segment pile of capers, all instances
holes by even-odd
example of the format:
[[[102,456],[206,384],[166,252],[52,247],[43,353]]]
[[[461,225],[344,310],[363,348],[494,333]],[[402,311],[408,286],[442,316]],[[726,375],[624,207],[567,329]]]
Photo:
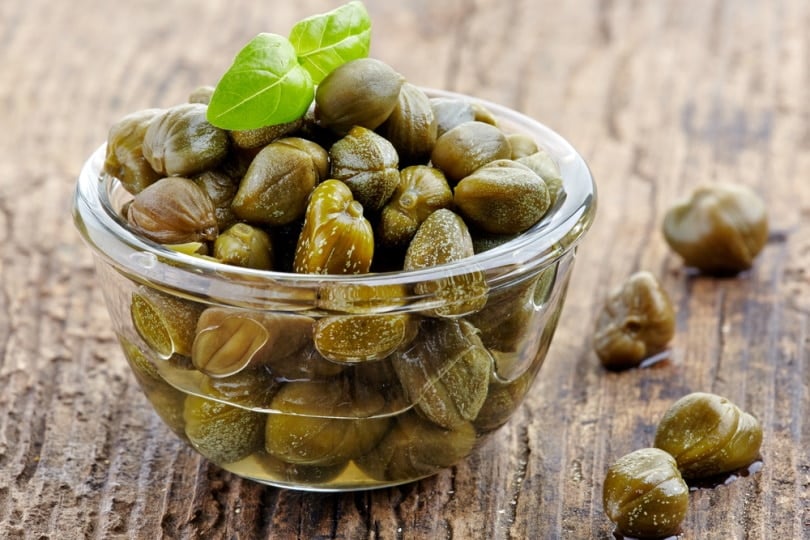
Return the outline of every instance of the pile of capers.
[[[491,291],[480,270],[414,284],[350,285],[326,281],[319,288],[317,302],[309,311],[263,311],[191,301],[142,285],[133,286],[129,302],[133,335],[120,335],[125,353],[145,393],[169,427],[211,461],[254,477],[294,483],[325,483],[338,477],[351,463],[372,483],[399,482],[427,476],[464,458],[482,436],[502,426],[525,396],[537,367],[535,348],[550,340],[558,313],[548,314],[546,328],[535,328],[558,278],[554,264],[512,286]],[[476,102],[448,97],[432,98],[381,61],[365,57],[339,66],[318,85],[314,104],[304,117],[285,124],[245,131],[225,131],[206,122],[206,109],[212,88],[197,88],[184,105],[141,111],[122,118],[110,131],[103,170],[133,196],[121,210],[128,227],[141,237],[189,255],[249,269],[311,274],[364,274],[377,271],[424,269],[464,259],[511,240],[542,220],[564,195],[560,170],[551,155],[526,136],[503,132],[491,112]],[[413,296],[434,299],[424,308],[399,309]]]

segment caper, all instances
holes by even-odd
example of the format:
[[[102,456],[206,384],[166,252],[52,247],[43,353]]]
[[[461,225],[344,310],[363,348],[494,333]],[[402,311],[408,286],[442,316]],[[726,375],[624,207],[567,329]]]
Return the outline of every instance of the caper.
[[[200,388],[204,393],[213,398],[242,406],[246,408],[268,408],[275,393],[281,387],[281,382],[277,380],[269,370],[260,368],[247,370],[225,377],[204,377],[200,383]]]
[[[741,185],[723,184],[698,187],[688,199],[675,204],[666,212],[663,222],[663,234],[670,247],[683,258],[685,264],[711,274],[733,274],[751,267],[754,259],[765,246],[768,236],[768,222],[766,208],[761,198],[751,189]]]
[[[206,119],[207,106],[199,103],[189,103],[175,106],[166,110],[153,119],[146,131],[143,142],[143,154],[154,170],[167,176],[183,176],[195,174],[217,166],[225,157],[228,152],[229,144],[227,132],[212,125]]]
[[[365,273],[369,270],[374,250],[374,241],[372,225],[363,217],[363,206],[355,200],[349,187],[342,182],[330,179],[318,185],[312,193],[307,207],[304,224],[296,248],[293,269],[299,273],[323,273],[342,274]]]
[[[342,135],[355,126],[362,126],[373,130],[380,126],[388,117],[396,105],[404,78],[385,63],[372,58],[361,58],[343,64],[328,74],[318,86],[315,97],[315,114],[319,123]]]
[[[564,192],[564,185],[560,168],[559,166],[549,153],[545,149],[539,148],[538,150],[529,155],[518,158],[517,161],[533,170],[539,176],[543,179],[547,186],[549,193],[550,201],[549,206],[553,207],[559,199],[560,200]]]
[[[209,85],[203,85],[196,88],[189,94],[188,101],[190,103],[198,103],[207,105],[210,101],[211,95],[212,97],[214,91],[214,87]]]
[[[516,234],[524,231],[541,219],[549,207],[550,201],[547,187],[544,181],[528,167],[508,158],[487,163],[459,181],[454,190],[454,203],[459,212],[468,223],[487,233],[500,234]]]
[[[439,169],[423,165],[414,165],[400,170],[400,180],[391,198],[383,208],[377,229],[377,236],[381,244],[389,246],[403,246],[408,244],[423,221],[437,209],[451,207],[453,202],[453,194],[444,175]]]
[[[486,398],[490,375],[492,371],[492,358],[481,342],[474,327],[465,321],[443,320],[424,320],[419,331],[420,339],[413,342],[411,346],[396,352],[392,358],[392,364],[402,385],[411,401],[415,403],[420,413],[438,425],[450,430],[476,418]]]
[[[413,322],[409,314],[360,314],[358,315],[340,315],[321,318],[315,323],[313,338],[315,346],[324,357],[336,362],[360,362],[384,358],[414,337]]]
[[[328,360],[318,352],[313,343],[307,343],[304,347],[289,355],[279,358],[270,358],[265,367],[276,377],[281,380],[296,380],[303,381],[332,378],[344,371],[346,365]]]
[[[319,181],[319,172],[310,154],[292,145],[284,144],[283,139],[265,146],[254,158],[241,181],[231,206],[234,213],[240,218],[247,221],[275,226],[285,225],[303,217],[306,207],[308,197]]]
[[[406,413],[397,417],[393,427],[372,450],[355,460],[358,467],[372,478],[383,481],[410,481],[431,475],[442,469],[453,465],[467,456],[473,449],[476,439],[475,431],[469,422],[461,423],[451,430],[442,428],[421,418],[413,413]]]
[[[387,120],[380,128],[381,133],[392,143],[398,154],[401,163],[415,164],[427,162],[437,138],[437,124],[429,99],[423,91],[414,85],[405,82],[400,90],[397,103]]]
[[[319,289],[317,305],[323,309],[337,312],[358,314],[383,313],[405,305],[408,294],[406,286],[400,283],[367,284],[359,283],[331,282],[325,284]]]
[[[523,401],[525,396],[529,389],[536,373],[536,370],[527,370],[522,375],[511,381],[505,381],[493,376],[490,381],[486,398],[473,422],[474,427],[481,433],[493,431],[504,425]]]
[[[439,137],[451,129],[466,122],[470,122],[475,120],[475,110],[470,102],[462,99],[442,97],[430,98],[431,105],[437,124],[437,137]]]
[[[204,190],[190,179],[179,177],[166,177],[152,184],[136,195],[127,209],[127,220],[130,227],[137,233],[151,240],[164,244],[179,244],[189,242],[212,240],[217,236],[218,230],[217,219],[213,203]]]
[[[270,237],[265,231],[244,223],[236,223],[218,236],[214,243],[213,256],[220,261],[232,265],[257,269],[272,270],[272,245]]]
[[[508,140],[502,131],[496,127],[482,122],[474,121],[461,124],[446,132],[438,138],[431,154],[432,165],[442,170],[450,183],[454,184],[480,167],[492,161],[499,159],[507,159],[511,157],[511,150]]]
[[[163,113],[163,109],[147,109],[127,115],[114,124],[109,132],[104,164],[104,172],[118,179],[126,190],[133,194],[137,194],[148,186],[160,179],[163,175],[153,169],[143,153],[143,140],[147,129],[152,120]]]
[[[212,377],[223,377],[235,374],[249,366],[265,365],[282,359],[302,349],[311,339],[313,319],[302,315],[279,312],[263,312],[243,310],[232,308],[209,307],[200,315],[191,351],[192,362],[197,369]]]
[[[292,147],[303,152],[309,156],[318,174],[319,180],[326,180],[330,171],[329,155],[323,146],[311,140],[300,137],[289,136],[277,140],[278,143]]]
[[[217,464],[226,464],[236,462],[259,450],[262,446],[265,414],[194,395],[188,395],[185,400],[184,410],[185,432],[193,447],[204,456]]]
[[[247,149],[259,148],[265,146],[278,139],[296,131],[303,125],[303,117],[295,120],[285,123],[266,126],[249,130],[235,131],[230,132],[231,138],[236,146]]]
[[[473,255],[472,239],[465,223],[457,214],[447,209],[439,209],[432,213],[420,226],[410,243],[405,256],[404,267],[406,271],[433,267],[437,265],[461,260]],[[453,317],[473,313],[483,307],[487,299],[488,286],[482,273],[476,270],[470,272],[418,283],[415,287],[417,294],[429,297],[435,296],[440,304],[434,308],[428,309],[426,313],[441,317]]]
[[[253,458],[266,473],[275,481],[285,482],[300,486],[301,484],[310,485],[324,484],[336,478],[347,468],[348,461],[329,466],[309,465],[285,462],[262,450],[253,454]]]
[[[533,138],[523,133],[514,133],[506,135],[512,152],[510,157],[513,161],[533,154],[539,151],[539,148]]]
[[[625,369],[636,366],[657,353],[664,351],[675,332],[675,313],[669,296],[655,276],[648,271],[640,271],[633,274],[623,283],[611,291],[598,316],[593,341],[595,350],[603,366],[612,369]]]
[[[210,171],[206,171],[191,178],[197,185],[201,187],[211,200],[214,206],[214,210],[219,231],[223,231],[235,223],[237,219],[231,208],[231,204],[238,188],[238,183],[232,180],[230,176],[222,172]]]
[[[603,505],[608,518],[615,523],[619,532],[624,535],[641,538],[659,538],[673,535],[679,532],[681,523],[685,517],[688,509],[688,487],[681,476],[674,459],[668,453],[656,448],[642,448],[619,458],[609,467],[603,486]]]
[[[285,462],[308,465],[329,466],[340,464],[366,453],[376,445],[388,429],[390,418],[373,416],[384,407],[385,399],[376,389],[351,384],[352,378],[341,377],[337,380],[309,381],[294,381],[286,383],[278,392],[272,402],[271,408],[277,411],[267,416],[265,446],[269,454]]]
[[[347,184],[357,200],[368,210],[378,210],[389,200],[400,180],[398,166],[399,160],[395,149],[389,141],[371,130],[356,125],[341,139],[328,150],[331,161],[331,177]]]
[[[498,123],[495,116],[488,107],[479,102],[472,102],[471,104],[474,114],[474,120],[480,122],[492,125],[497,127]]]
[[[712,393],[694,392],[679,399],[665,412],[657,427],[654,446],[670,453],[674,457],[683,476],[688,479],[700,478],[730,472],[748,465],[758,458],[762,437],[762,426],[758,420],[727,399]]]
[[[176,354],[187,356],[191,354],[197,322],[203,310],[202,306],[196,303],[155,290],[141,285],[132,295],[130,306],[130,314],[133,326],[145,343],[163,359],[167,359]]]

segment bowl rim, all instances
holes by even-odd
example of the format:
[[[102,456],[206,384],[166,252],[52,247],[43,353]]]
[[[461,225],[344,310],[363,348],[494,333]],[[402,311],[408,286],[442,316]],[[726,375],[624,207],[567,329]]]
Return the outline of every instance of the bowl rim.
[[[529,135],[554,158],[561,170],[565,195],[552,211],[525,232],[499,246],[465,259],[424,269],[407,271],[402,270],[350,275],[320,274],[301,274],[238,267],[181,253],[139,236],[128,229],[109,201],[110,184],[118,181],[102,173],[107,143],[101,144],[86,160],[78,177],[73,202],[74,224],[95,254],[127,277],[144,284],[189,297],[213,297],[225,304],[276,307],[279,302],[286,306],[300,304],[312,305],[312,297],[325,282],[348,285],[380,286],[393,284],[410,285],[482,272],[491,288],[511,283],[554,262],[576,247],[592,224],[596,209],[596,184],[584,159],[565,138],[547,126],[516,110],[476,97],[450,91],[422,88],[429,97],[460,99],[479,104],[490,111],[507,133],[524,133]]]

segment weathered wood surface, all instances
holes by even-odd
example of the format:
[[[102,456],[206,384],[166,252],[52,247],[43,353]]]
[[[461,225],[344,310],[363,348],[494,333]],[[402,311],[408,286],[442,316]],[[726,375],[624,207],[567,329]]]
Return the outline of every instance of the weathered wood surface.
[[[336,4],[316,1],[176,0],[106,1],[13,0],[0,2],[0,538],[611,538],[612,528],[601,508],[601,484],[607,464],[624,453],[651,443],[655,422],[674,399],[694,389],[722,393],[764,421],[763,469],[720,488],[692,492],[683,538],[810,538],[810,400],[808,396],[810,321],[810,4],[804,0],[535,1],[453,0],[447,2],[366,0],[374,22],[373,54],[397,67],[411,82],[470,93],[514,107],[556,128],[585,155],[599,183],[598,219],[581,249],[560,328],[533,393],[512,422],[469,461],[427,480],[397,488],[351,494],[308,494],[265,487],[228,475],[187,450],[146,406],[118,351],[94,277],[91,256],[70,223],[72,186],[82,163],[117,118],[136,109],[178,103],[198,84],[215,82],[241,44],[260,31],[286,33],[293,21]],[[766,198],[772,220],[772,238],[752,270],[731,280],[689,275],[663,241],[658,228],[666,206],[701,182],[736,181],[753,187]],[[606,290],[640,268],[659,274],[678,308],[678,326],[670,364],[618,374],[601,370],[589,344],[590,327]]]

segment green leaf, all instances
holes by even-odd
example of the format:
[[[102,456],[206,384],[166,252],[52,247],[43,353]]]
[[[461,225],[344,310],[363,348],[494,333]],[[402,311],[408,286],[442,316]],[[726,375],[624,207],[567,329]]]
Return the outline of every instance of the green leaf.
[[[212,125],[229,130],[245,130],[289,122],[301,117],[314,99],[314,85],[311,76],[298,62],[295,50],[290,42],[282,36],[262,32],[248,43],[236,56],[233,63],[216,86],[207,109],[207,119]]]
[[[363,4],[359,1],[352,1],[332,11],[304,19],[295,24],[290,33],[290,40],[297,53],[299,62],[310,74],[316,85],[329,73],[342,64],[352,60],[368,56],[370,47],[371,20]]]

